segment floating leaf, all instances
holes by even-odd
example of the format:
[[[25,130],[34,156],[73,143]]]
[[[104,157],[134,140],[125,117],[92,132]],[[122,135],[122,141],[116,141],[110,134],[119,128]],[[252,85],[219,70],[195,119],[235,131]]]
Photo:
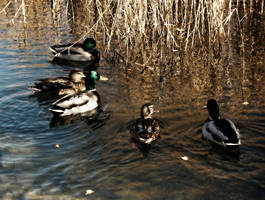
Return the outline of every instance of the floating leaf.
[[[189,158],[186,156],[182,156],[181,159],[187,161]]]
[[[94,193],[94,191],[90,189],[87,189],[85,195],[90,195]]]
[[[249,105],[249,102],[246,101],[241,104],[245,105]]]

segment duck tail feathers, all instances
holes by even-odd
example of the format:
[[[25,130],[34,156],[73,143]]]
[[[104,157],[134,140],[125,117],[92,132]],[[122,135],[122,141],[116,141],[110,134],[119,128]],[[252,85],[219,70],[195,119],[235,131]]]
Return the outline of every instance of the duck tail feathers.
[[[64,110],[63,110],[59,107],[53,107],[55,108],[50,108],[49,111],[51,111],[54,116],[62,116],[63,112],[64,114]]]
[[[55,54],[59,53],[53,48],[55,47],[52,46],[48,48]]]
[[[50,108],[49,110],[52,112],[57,113],[63,113],[63,110],[55,109]]]
[[[33,86],[30,86],[27,88],[35,92],[41,92],[41,89],[37,88]]]
[[[75,94],[67,94],[64,96],[52,103],[53,106],[56,106],[57,103],[69,97],[69,96],[73,96]]]
[[[51,106],[53,107],[49,109],[51,112],[56,113],[62,113],[66,110],[65,109],[59,106],[55,105],[53,106]]]
[[[227,147],[228,146],[237,146],[241,145],[241,141],[239,139],[237,143],[225,143]]]

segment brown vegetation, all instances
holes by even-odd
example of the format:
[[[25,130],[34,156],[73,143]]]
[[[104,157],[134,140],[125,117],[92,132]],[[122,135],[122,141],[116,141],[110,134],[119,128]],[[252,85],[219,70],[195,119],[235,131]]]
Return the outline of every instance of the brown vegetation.
[[[53,0],[49,1],[29,0],[11,1],[5,0],[0,3],[0,13],[5,13],[14,24],[23,24],[28,34],[33,27],[39,28],[37,24],[45,23],[58,29],[52,42],[62,42],[62,32],[58,27],[67,27],[71,32],[77,42],[88,36],[96,37],[103,56],[113,62],[125,61],[128,68],[139,70],[144,73],[146,69],[150,69],[156,77],[161,75],[169,77],[177,76],[189,83],[194,90],[198,92],[198,96],[202,96],[201,92],[207,87],[212,87],[211,91],[217,93],[224,88],[235,88],[236,92],[248,93],[242,89],[264,80],[260,76],[264,62],[260,60],[262,56],[249,58],[253,48],[257,48],[265,40],[264,35],[264,21],[265,0],[146,0]],[[42,28],[39,32],[39,38],[46,31]],[[264,46],[260,46],[260,54],[264,53]],[[16,12],[9,12],[9,7],[13,7]],[[52,21],[52,25],[47,23],[48,18]],[[237,77],[237,80],[231,80],[231,77]],[[239,90],[239,84],[244,88]],[[174,84],[184,84],[175,82]]]

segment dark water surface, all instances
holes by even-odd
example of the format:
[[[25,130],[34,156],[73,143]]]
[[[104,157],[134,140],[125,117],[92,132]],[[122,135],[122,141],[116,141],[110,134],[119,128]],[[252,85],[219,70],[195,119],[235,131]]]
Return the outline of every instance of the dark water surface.
[[[51,101],[32,97],[32,92],[26,88],[38,79],[59,76],[66,76],[71,68],[66,66],[54,65],[48,62],[50,54],[47,47],[55,43],[77,39],[64,16],[52,21],[52,14],[48,7],[43,6],[43,13],[37,13],[24,24],[19,21],[13,25],[11,20],[15,10],[0,14],[0,199],[133,199],[265,199],[265,124],[264,39],[264,28],[256,34],[256,40],[246,44],[244,69],[235,69],[230,72],[223,61],[224,68],[206,68],[199,62],[190,63],[191,67],[182,65],[184,73],[176,71],[166,71],[161,82],[148,69],[142,73],[134,67],[126,68],[124,64],[112,64],[103,59],[100,63],[99,72],[110,79],[107,83],[97,83],[97,88],[102,98],[102,110],[94,121],[83,117],[71,119],[67,123],[51,127],[52,114],[48,111]],[[229,154],[224,150],[212,146],[201,138],[201,127],[207,115],[205,107],[206,100],[211,97],[216,97],[221,104],[222,113],[233,120],[241,131],[242,143],[239,154]],[[152,101],[160,110],[155,116],[161,120],[163,126],[160,139],[149,149],[140,150],[130,139],[127,124],[138,117],[141,104]],[[94,190],[93,194],[85,196],[87,189]],[[245,78],[242,82],[238,81],[243,73]],[[229,57],[225,61],[231,61],[231,55],[222,55]],[[182,156],[188,156],[188,161],[181,159]],[[53,22],[58,22],[65,20],[59,25]],[[239,63],[233,58],[234,65]],[[56,148],[56,144],[60,144],[60,148]],[[99,47],[103,51],[105,47]]]

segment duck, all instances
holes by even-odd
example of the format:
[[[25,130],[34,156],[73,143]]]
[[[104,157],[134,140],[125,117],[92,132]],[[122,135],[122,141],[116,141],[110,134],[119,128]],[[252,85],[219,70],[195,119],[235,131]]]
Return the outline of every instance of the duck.
[[[160,134],[160,126],[157,120],[151,117],[155,111],[154,109],[154,105],[150,103],[147,103],[142,105],[140,115],[142,116],[136,120],[130,125],[129,130],[130,128],[130,133],[133,139],[137,142],[139,142],[143,144],[150,144],[154,141],[158,139]]]
[[[100,80],[100,76],[96,71],[92,71],[86,75],[85,82],[86,90],[75,94],[66,95],[54,102],[49,110],[56,116],[62,117],[67,116],[80,114],[92,111],[99,107],[100,101],[100,96],[95,87],[96,80]]]
[[[50,93],[58,95],[65,95],[74,94],[86,90],[84,78],[86,77],[82,70],[76,69],[72,69],[74,70],[71,70],[68,77],[59,77],[51,78],[41,79],[32,86],[29,86],[29,89],[34,90],[35,94],[40,93]]]
[[[204,138],[220,146],[227,147],[234,147],[239,146],[241,145],[240,134],[234,123],[230,120],[226,118],[222,118],[220,117],[219,106],[216,100],[214,99],[209,99],[207,102],[207,107],[209,115],[204,124],[202,130],[203,138]]]
[[[95,48],[96,46],[96,41],[92,38],[87,38],[82,42],[84,43],[76,43],[62,44],[64,45],[59,44],[51,46],[49,48],[52,52],[54,56],[52,60],[51,61],[53,62],[65,64],[78,65],[92,65],[98,63],[100,59],[100,55],[99,51]]]

